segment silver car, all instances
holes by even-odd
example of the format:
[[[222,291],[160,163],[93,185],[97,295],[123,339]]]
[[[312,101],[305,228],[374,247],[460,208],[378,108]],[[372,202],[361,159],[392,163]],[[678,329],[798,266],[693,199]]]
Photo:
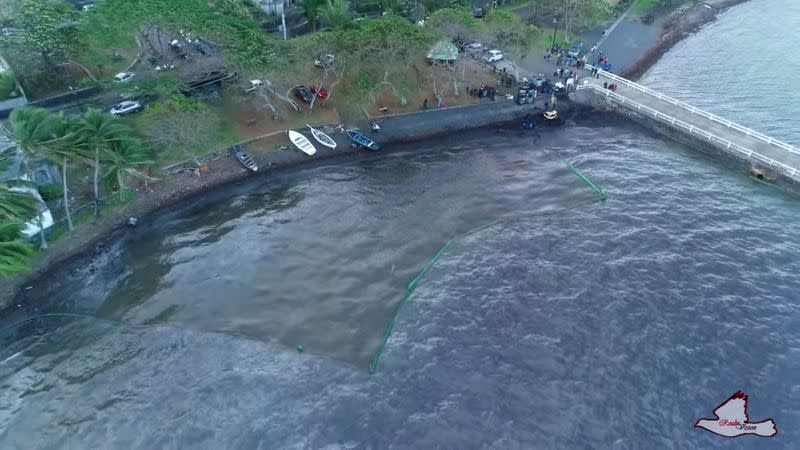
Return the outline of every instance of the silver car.
[[[116,74],[114,77],[114,81],[118,83],[125,83],[130,81],[134,76],[134,74],[130,72],[123,72]]]
[[[141,110],[142,108],[141,104],[137,101],[123,101],[113,106],[109,111],[111,115],[117,116],[121,116],[133,113]]]

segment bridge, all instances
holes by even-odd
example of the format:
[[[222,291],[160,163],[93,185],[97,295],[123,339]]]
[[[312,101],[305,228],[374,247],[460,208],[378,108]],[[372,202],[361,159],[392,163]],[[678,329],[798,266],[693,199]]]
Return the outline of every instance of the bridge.
[[[589,77],[579,79],[578,91],[587,91],[614,104],[618,109],[625,110],[654,120],[670,128],[706,142],[718,150],[740,159],[769,168],[800,184],[800,150],[794,146],[700,109],[624,78],[603,70],[598,70],[599,78]],[[617,85],[616,93],[603,87],[604,83]]]

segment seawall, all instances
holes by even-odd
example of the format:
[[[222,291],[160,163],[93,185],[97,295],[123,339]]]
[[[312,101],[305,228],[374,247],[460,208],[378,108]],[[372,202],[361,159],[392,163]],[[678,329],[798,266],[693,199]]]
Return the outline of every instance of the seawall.
[[[253,155],[260,169],[256,174],[249,172],[225,149],[217,151],[208,159],[208,173],[186,171],[166,176],[160,181],[137,193],[137,199],[99,218],[94,224],[80,227],[52,245],[45,253],[34,260],[30,271],[2,280],[0,287],[0,310],[5,310],[21,289],[34,289],[37,281],[58,265],[69,264],[78,259],[94,253],[126,232],[128,218],[135,217],[146,221],[148,217],[187,199],[252,176],[260,177],[268,176],[275,171],[314,165],[345,157],[374,157],[372,152],[352,148],[344,132],[333,136],[338,145],[336,150],[317,145],[317,152],[312,158],[293,148],[286,150],[274,150],[262,155]],[[382,129],[378,134],[367,133],[383,146],[379,153],[400,149],[400,144],[417,141],[469,129],[500,125],[539,113],[543,105],[543,99],[536,104],[518,105],[505,99],[478,105],[425,111],[388,117],[379,119]],[[558,105],[566,115],[573,106],[568,100]],[[366,130],[370,125],[364,122],[360,128]]]

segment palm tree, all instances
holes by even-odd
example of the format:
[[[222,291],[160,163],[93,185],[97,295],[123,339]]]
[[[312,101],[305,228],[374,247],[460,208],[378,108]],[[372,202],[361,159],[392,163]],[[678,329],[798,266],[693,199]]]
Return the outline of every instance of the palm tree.
[[[12,190],[12,186],[2,185],[0,188],[0,221],[4,223],[17,220],[26,220],[35,215],[37,211],[36,202],[35,198],[29,194]]]
[[[32,166],[36,160],[47,159],[51,156],[48,145],[53,138],[53,119],[47,111],[39,108],[23,107],[13,110],[9,118],[10,128],[6,131],[17,143],[16,149],[11,149],[18,151],[30,182],[34,181]],[[40,230],[40,244],[42,249],[48,249],[40,210],[37,216],[37,224]]]
[[[0,224],[0,276],[8,276],[14,273],[24,271],[28,269],[28,261],[34,253],[33,248],[25,242],[19,238],[20,225],[20,221],[9,221]]]
[[[103,177],[105,183],[109,186],[116,184],[119,190],[120,200],[124,199],[125,186],[124,182],[125,176],[131,176],[147,180],[153,180],[153,178],[145,174],[141,169],[151,166],[155,164],[155,159],[153,153],[149,148],[144,146],[138,141],[132,139],[119,142],[113,144],[110,149],[103,154],[103,161],[107,168]]]
[[[54,140],[47,144],[53,159],[60,159],[60,163],[62,164],[63,202],[69,230],[74,230],[69,206],[68,183],[67,184],[68,175],[69,161],[81,155],[85,142],[85,135],[81,133],[82,125],[80,119],[75,116],[65,116],[61,113],[55,117],[54,134]]]
[[[302,0],[301,5],[303,9],[305,15],[308,20],[309,25],[312,31],[316,31],[316,23],[319,17],[320,10],[322,9],[327,2],[327,0]]]
[[[351,15],[349,9],[349,3],[345,0],[326,0],[320,8],[318,12],[318,16],[327,27],[333,29],[337,29],[342,27],[351,21]]]
[[[93,157],[91,163],[94,169],[93,180],[95,211],[95,217],[99,217],[100,213],[99,204],[99,181],[101,166],[100,154],[108,149],[114,144],[122,141],[128,138],[130,134],[128,128],[121,124],[118,119],[104,113],[99,110],[93,108],[88,110],[83,116],[81,130],[85,144]]]

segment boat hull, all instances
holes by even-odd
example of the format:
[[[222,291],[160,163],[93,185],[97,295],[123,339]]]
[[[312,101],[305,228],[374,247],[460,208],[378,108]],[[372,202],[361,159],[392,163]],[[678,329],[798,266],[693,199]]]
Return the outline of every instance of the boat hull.
[[[316,154],[316,149],[306,137],[300,133],[289,129],[288,134],[291,141],[296,147],[304,153],[310,156]]]
[[[250,170],[254,172],[258,172],[258,167],[253,159],[248,155],[244,151],[241,145],[236,145],[232,146],[231,151],[239,162],[245,167]]]
[[[352,130],[347,131],[348,136],[354,144],[362,148],[374,151],[380,150],[380,145],[374,141],[368,138],[359,132]]]
[[[307,124],[310,130],[313,137],[319,144],[329,148],[334,149],[337,147],[337,143],[328,135],[320,130],[314,128]]]

